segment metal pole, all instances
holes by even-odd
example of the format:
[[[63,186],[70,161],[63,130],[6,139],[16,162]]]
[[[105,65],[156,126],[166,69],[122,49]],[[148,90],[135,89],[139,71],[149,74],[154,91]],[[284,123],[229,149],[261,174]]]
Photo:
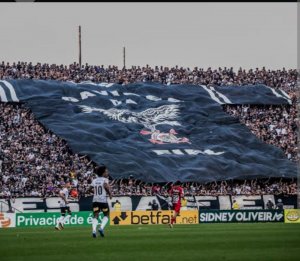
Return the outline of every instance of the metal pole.
[[[125,47],[123,47],[123,69],[127,68],[126,67],[126,60]]]
[[[299,210],[300,206],[300,95],[300,53],[299,55],[300,48],[299,43],[300,45],[300,33],[297,31],[297,79],[297,86],[296,93],[297,99],[296,103],[297,113],[297,133],[298,141],[297,160],[298,164],[297,187],[297,207]],[[297,7],[297,23],[299,29],[300,23],[300,5],[298,0]]]
[[[79,26],[79,61],[80,69],[82,64],[82,59],[81,54],[82,56],[81,51],[81,26]]]

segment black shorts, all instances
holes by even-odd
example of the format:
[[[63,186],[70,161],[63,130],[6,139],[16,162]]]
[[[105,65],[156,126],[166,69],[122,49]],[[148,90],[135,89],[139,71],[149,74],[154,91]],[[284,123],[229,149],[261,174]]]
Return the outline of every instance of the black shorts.
[[[71,215],[70,207],[68,206],[64,207],[59,208],[61,209],[61,215],[64,216],[65,216],[66,212]]]
[[[103,212],[104,216],[108,216],[109,214],[109,207],[108,203],[93,202],[92,207],[94,215],[95,214],[101,212]]]

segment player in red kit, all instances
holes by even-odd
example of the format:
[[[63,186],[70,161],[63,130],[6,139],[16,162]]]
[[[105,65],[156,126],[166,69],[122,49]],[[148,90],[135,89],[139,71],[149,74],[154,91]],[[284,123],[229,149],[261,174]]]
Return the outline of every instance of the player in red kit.
[[[179,181],[177,181],[171,188],[169,191],[169,195],[171,196],[174,213],[174,214],[169,225],[172,229],[174,222],[176,223],[176,218],[179,213],[180,213],[181,203],[181,198],[184,197],[184,192],[182,187],[180,186],[181,182]]]

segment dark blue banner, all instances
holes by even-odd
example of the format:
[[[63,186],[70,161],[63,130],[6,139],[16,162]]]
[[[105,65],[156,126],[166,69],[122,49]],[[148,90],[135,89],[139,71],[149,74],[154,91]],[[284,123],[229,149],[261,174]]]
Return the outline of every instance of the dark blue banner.
[[[37,119],[47,128],[66,140],[73,151],[83,155],[87,155],[97,163],[107,165],[113,178],[125,177],[131,175],[138,179],[150,182],[161,182],[177,180],[207,182],[218,180],[239,179],[267,177],[296,177],[296,165],[286,159],[283,152],[274,146],[265,144],[259,140],[243,125],[222,110],[221,104],[290,104],[290,100],[286,93],[279,90],[275,91],[265,86],[231,87],[211,87],[186,85],[134,84],[127,85],[83,83],[77,84],[70,82],[27,80],[12,80],[8,81],[0,81],[0,95],[1,101],[25,102],[32,111]]]

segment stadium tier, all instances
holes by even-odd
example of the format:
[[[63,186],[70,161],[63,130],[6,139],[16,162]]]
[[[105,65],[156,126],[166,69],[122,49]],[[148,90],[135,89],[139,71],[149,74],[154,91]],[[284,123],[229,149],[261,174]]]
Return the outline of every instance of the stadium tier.
[[[114,66],[109,67],[84,65],[81,69],[76,63],[69,66],[25,63],[0,64],[0,120],[0,174],[0,197],[52,197],[57,195],[60,186],[68,180],[72,182],[74,196],[85,197],[90,195],[89,189],[93,174],[93,163],[108,165],[110,171],[113,196],[167,195],[167,187],[177,180],[181,180],[186,195],[293,195],[297,193],[296,171],[297,149],[296,70],[276,70],[257,69],[247,71],[240,69],[235,73],[232,68],[207,69],[193,68],[134,67],[121,70]]]

